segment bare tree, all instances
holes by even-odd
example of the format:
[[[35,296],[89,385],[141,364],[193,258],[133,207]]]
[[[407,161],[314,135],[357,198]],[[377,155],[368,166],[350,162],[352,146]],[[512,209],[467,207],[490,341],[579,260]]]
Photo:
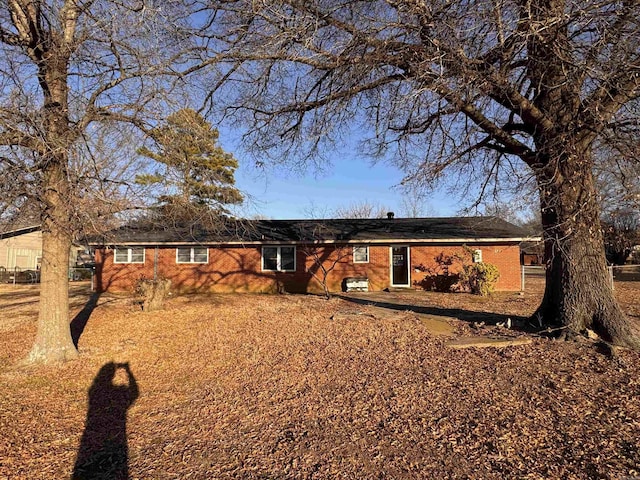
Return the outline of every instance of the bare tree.
[[[596,167],[596,178],[602,213],[603,218],[616,217],[621,213],[640,211],[640,162],[635,161],[635,155],[632,161],[613,154],[604,158]]]
[[[484,216],[495,216],[514,224],[521,225],[525,222],[524,216],[526,215],[521,206],[509,202],[505,199],[482,204],[481,213]]]
[[[302,210],[304,218],[315,219],[324,219],[333,217],[333,212],[327,205],[323,203],[319,204],[314,201],[310,201]]]
[[[436,215],[436,209],[427,201],[427,196],[423,194],[416,188],[407,188],[403,193],[401,203],[401,215],[408,218],[432,217]]]
[[[299,224],[297,231],[297,238],[303,242],[300,248],[305,257],[306,261],[311,260],[311,264],[305,269],[318,283],[322,288],[326,299],[331,299],[331,294],[329,280],[330,275],[340,264],[345,262],[352,254],[353,249],[350,245],[337,243],[329,244],[323,243],[323,239],[334,237],[338,237],[334,228],[330,223],[319,220],[304,224]]]
[[[302,246],[301,250],[307,259],[311,259],[312,263],[310,267],[307,268],[307,272],[318,282],[323,289],[324,295],[327,300],[331,298],[331,294],[329,282],[329,277],[332,271],[341,263],[346,261],[352,255],[352,247],[347,245],[326,245],[320,246],[316,244],[306,244]]]
[[[356,202],[346,206],[335,208],[332,212],[333,218],[346,218],[344,219],[352,218],[356,219],[379,218],[386,218],[387,213],[391,211],[390,209],[379,204],[364,200],[366,201]]]
[[[608,342],[640,348],[638,329],[628,321],[614,298],[606,268],[594,171],[597,160],[593,149],[601,145],[624,150],[623,145],[637,137],[640,54],[640,30],[637,23],[640,7],[636,2],[581,0],[484,0],[476,1],[359,0],[302,2],[297,0],[229,0],[210,3],[215,20],[205,30],[218,76],[210,89],[225,92],[217,101],[227,101],[224,114],[250,121],[247,138],[259,151],[305,159],[321,153],[352,124],[370,125],[372,152],[395,158],[407,172],[407,180],[431,185],[445,177],[464,195],[484,196],[505,186],[513,191],[532,178],[537,185],[544,231],[547,278],[545,294],[537,313],[549,325],[561,326],[566,334],[577,334],[591,328]]]
[[[111,132],[122,133],[124,127],[113,128],[117,124],[143,130],[161,115],[170,97],[182,83],[171,83],[175,70],[189,60],[182,53],[188,49],[188,38],[181,34],[178,27],[189,13],[185,2],[167,2],[88,0],[12,0],[0,6],[0,151],[0,170],[4,177],[11,179],[11,191],[2,199],[5,204],[18,202],[25,197],[36,199],[40,207],[43,242],[40,305],[37,336],[29,357],[30,362],[68,359],[78,355],[70,335],[68,300],[68,264],[71,241],[80,224],[89,224],[80,212],[85,211],[83,204],[104,202],[104,210],[118,207],[106,200],[114,188],[126,188],[122,179],[107,175],[123,173],[121,167],[100,168],[91,153],[96,151],[95,135],[100,128],[111,128]]]
[[[637,210],[623,209],[609,212],[602,218],[602,224],[608,260],[612,263],[618,265],[623,265],[627,260],[633,251],[633,247],[640,242],[640,214]]]
[[[364,200],[345,205],[332,208],[324,204],[318,204],[312,202],[304,208],[304,214],[306,218],[316,219],[339,218],[345,219],[352,218],[358,218],[362,219],[371,218],[385,218],[390,209],[378,203],[372,202],[368,200]]]
[[[605,143],[597,145],[596,153],[599,160],[595,165],[594,169],[601,208],[601,220],[604,238],[607,260],[614,264],[624,264],[640,238],[640,163],[636,160],[640,154],[640,147],[635,139],[627,139],[627,141],[610,144]]]

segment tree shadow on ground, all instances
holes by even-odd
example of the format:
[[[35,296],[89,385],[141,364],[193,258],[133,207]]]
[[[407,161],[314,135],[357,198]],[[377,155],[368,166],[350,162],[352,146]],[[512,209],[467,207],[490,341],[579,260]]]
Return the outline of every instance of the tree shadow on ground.
[[[411,311],[420,314],[447,317],[452,317],[470,323],[480,323],[484,322],[487,325],[495,325],[499,323],[505,323],[510,318],[514,330],[517,330],[530,332],[532,329],[527,327],[529,324],[529,317],[524,316],[510,315],[496,313],[475,311],[455,308],[446,308],[434,306],[424,306],[407,303],[397,303],[389,301],[381,301],[364,297],[355,297],[343,294],[336,296],[346,301],[361,305],[367,305],[399,311]]]
[[[0,301],[4,302],[9,300],[26,299],[30,302],[37,303],[39,291],[34,289],[19,291],[9,289],[3,292],[0,292]]]
[[[86,422],[71,480],[97,480],[101,479],[120,480],[129,480],[128,463],[128,449],[126,429],[127,417],[127,411],[140,395],[136,380],[131,371],[128,363],[120,364],[109,362],[102,367],[96,376],[89,390],[89,404]],[[122,384],[113,383],[122,376],[126,377],[126,383]]]
[[[80,338],[93,311],[96,307],[101,294],[98,292],[93,292],[86,303],[82,310],[78,312],[71,322],[70,326],[72,339],[76,348],[78,348],[78,343]]]

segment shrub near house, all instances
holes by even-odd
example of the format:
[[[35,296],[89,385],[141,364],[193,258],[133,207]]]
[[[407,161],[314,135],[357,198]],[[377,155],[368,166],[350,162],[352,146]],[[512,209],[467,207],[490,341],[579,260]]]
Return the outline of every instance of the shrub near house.
[[[423,289],[442,292],[455,291],[463,291],[485,296],[493,292],[496,284],[500,277],[499,268],[494,264],[482,262],[482,250],[473,250],[463,245],[462,252],[458,252],[448,255],[441,253],[436,256],[432,265],[426,266],[421,264],[416,267],[416,271],[424,272],[424,278],[415,284]]]

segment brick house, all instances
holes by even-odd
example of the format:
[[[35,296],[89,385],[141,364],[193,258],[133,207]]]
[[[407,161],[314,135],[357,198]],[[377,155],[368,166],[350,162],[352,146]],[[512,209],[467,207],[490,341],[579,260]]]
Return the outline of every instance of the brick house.
[[[410,218],[305,220],[229,220],[216,231],[168,229],[129,226],[115,231],[101,241],[92,243],[96,250],[96,288],[101,291],[131,291],[139,279],[160,277],[170,279],[175,291],[248,292],[321,292],[323,280],[330,291],[343,291],[351,279],[365,280],[369,290],[377,291],[389,288],[426,288],[425,276],[442,274],[442,260],[457,254],[496,265],[501,273],[496,289],[506,291],[521,290],[520,257],[520,243],[526,239],[526,232],[516,226],[495,217],[455,217],[451,218]]]

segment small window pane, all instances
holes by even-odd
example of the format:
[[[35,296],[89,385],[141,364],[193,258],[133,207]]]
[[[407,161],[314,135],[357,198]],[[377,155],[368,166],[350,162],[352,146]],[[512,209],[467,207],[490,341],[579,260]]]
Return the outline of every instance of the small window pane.
[[[115,250],[114,259],[116,263],[127,263],[128,261],[128,249],[124,248],[126,249],[117,249]]]
[[[357,263],[368,263],[369,259],[368,250],[368,246],[354,246],[353,254],[354,256],[354,262]]]
[[[177,251],[177,261],[180,263],[189,263],[191,260],[191,250],[190,248],[186,248],[182,247],[184,248],[178,248]]]
[[[208,257],[207,252],[207,248],[205,247],[197,247],[193,249],[194,254],[193,255],[193,261],[196,263],[207,263]]]
[[[263,247],[263,270],[277,270],[278,268],[277,258],[278,254],[278,247]]]
[[[116,248],[114,254],[114,263],[144,263],[144,247],[137,247],[135,248]]]
[[[136,248],[132,248],[131,251],[131,262],[134,263],[143,263],[144,261],[144,248],[140,247]]]
[[[291,271],[295,270],[295,247],[281,247],[281,270],[287,270]]]

